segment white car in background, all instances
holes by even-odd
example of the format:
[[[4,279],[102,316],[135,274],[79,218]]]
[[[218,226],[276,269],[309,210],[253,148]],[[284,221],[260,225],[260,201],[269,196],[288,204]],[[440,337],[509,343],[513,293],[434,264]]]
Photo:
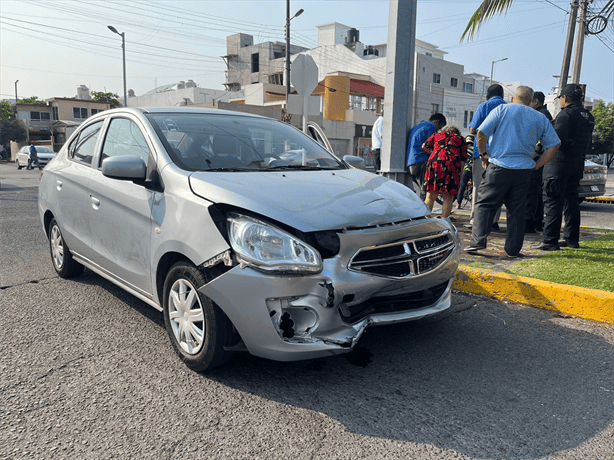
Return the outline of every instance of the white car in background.
[[[40,166],[43,167],[55,156],[55,152],[51,148],[43,146],[35,146],[37,151],[37,155],[39,162]],[[28,163],[29,156],[30,144],[21,148],[17,154],[16,159],[16,165],[19,170],[23,167],[27,167]]]

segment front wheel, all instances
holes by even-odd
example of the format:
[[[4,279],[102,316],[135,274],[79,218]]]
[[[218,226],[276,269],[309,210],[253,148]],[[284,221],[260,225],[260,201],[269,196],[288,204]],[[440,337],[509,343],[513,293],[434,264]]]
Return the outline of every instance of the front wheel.
[[[17,169],[20,170],[22,169],[22,166],[20,164],[18,159],[17,158],[16,163]]]
[[[63,278],[71,278],[79,275],[84,271],[84,266],[74,260],[70,251],[64,240],[58,224],[55,218],[51,220],[49,227],[49,241],[51,258],[55,269],[59,276]]]
[[[179,262],[172,266],[165,280],[163,295],[163,310],[165,325],[174,349],[181,359],[190,369],[200,372],[212,370],[227,361],[229,354],[223,347],[230,346],[233,334],[232,325],[221,309],[205,296],[197,290],[206,283],[202,273],[191,264],[184,262]]]

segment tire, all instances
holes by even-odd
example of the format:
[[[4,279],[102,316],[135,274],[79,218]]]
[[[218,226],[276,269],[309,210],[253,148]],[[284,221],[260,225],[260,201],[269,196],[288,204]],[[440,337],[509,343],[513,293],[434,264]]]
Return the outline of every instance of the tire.
[[[16,163],[17,169],[20,170],[22,169],[22,167],[19,163],[18,159],[17,158]]]
[[[49,237],[50,253],[53,265],[56,271],[61,278],[71,278],[79,275],[84,271],[84,266],[74,260],[70,251],[64,240],[58,224],[54,217],[49,224]]]
[[[233,333],[232,324],[220,308],[204,295],[197,290],[206,283],[203,273],[191,264],[186,262],[178,262],[170,268],[165,281],[163,292],[163,310],[165,325],[171,342],[177,354],[187,367],[198,372],[209,371],[227,362],[230,357],[230,352],[225,351],[224,347],[232,345]]]

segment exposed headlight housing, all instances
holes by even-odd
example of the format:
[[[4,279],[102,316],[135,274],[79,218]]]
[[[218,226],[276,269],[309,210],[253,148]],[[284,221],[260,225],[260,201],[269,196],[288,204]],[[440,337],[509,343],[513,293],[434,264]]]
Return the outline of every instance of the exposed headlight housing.
[[[262,270],[270,272],[315,273],[322,271],[322,260],[318,251],[289,233],[272,225],[250,217],[230,212],[227,216],[230,243],[240,263]]]

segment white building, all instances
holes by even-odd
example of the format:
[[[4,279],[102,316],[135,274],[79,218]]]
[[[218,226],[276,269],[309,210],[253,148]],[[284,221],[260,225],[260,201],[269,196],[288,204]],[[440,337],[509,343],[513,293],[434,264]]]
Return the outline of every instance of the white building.
[[[173,107],[196,104],[211,103],[218,101],[227,102],[234,98],[243,97],[244,93],[240,91],[236,92],[231,92],[226,90],[220,89],[219,90],[199,87],[193,80],[189,80],[167,85],[160,86],[140,96],[136,96],[133,90],[128,90],[128,107]]]

